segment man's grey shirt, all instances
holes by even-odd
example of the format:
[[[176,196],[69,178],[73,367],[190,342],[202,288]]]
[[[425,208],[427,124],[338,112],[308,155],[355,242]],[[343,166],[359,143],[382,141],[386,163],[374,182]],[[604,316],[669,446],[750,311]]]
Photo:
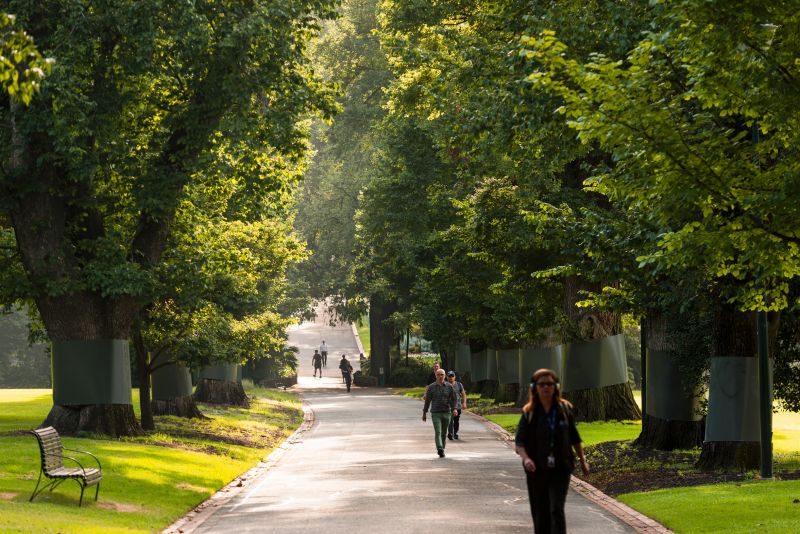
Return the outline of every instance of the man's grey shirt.
[[[429,408],[432,413],[449,412],[457,409],[457,399],[456,394],[452,386],[447,381],[442,384],[435,382],[426,387],[425,401],[423,413],[427,412]]]

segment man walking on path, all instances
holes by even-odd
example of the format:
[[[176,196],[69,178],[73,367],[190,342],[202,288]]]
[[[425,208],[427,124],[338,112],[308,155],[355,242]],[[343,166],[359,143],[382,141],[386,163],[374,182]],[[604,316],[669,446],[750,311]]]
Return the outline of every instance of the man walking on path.
[[[447,437],[451,440],[453,439],[458,440],[459,438],[458,434],[461,412],[467,408],[467,393],[462,383],[456,380],[455,372],[451,370],[447,372],[447,381],[453,388],[456,393],[457,403],[458,408],[457,413],[452,418],[448,427]]]
[[[322,360],[322,364],[325,368],[327,365],[327,361],[328,347],[326,344],[325,340],[322,340],[319,350]]]
[[[435,370],[436,381],[427,386],[423,411],[422,420],[426,422],[428,409],[430,408],[432,421],[435,433],[435,441],[438,454],[440,458],[445,456],[444,451],[446,444],[445,435],[450,422],[451,415],[454,416],[457,414],[457,405],[456,394],[453,388],[450,384],[445,382],[445,372],[442,368]]]
[[[322,378],[322,356],[316,349],[312,358],[312,362],[314,369],[314,377],[316,377],[317,371],[319,369],[319,378]]]
[[[347,390],[350,393],[351,386],[353,367],[347,359],[345,354],[343,354],[339,366],[346,384]]]

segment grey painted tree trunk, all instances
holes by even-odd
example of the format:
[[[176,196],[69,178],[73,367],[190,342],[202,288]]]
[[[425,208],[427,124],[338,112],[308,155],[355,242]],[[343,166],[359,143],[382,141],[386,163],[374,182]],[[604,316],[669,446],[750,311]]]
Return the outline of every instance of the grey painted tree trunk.
[[[394,335],[393,327],[387,322],[391,315],[396,309],[396,305],[392,302],[388,302],[378,295],[372,295],[370,299],[369,321],[370,325],[370,375],[380,379],[380,369],[384,369],[384,378],[387,385],[391,374],[391,366],[390,353]]]
[[[578,421],[616,420],[637,420],[641,418],[641,411],[635,401],[630,385],[627,382],[600,388],[571,391],[562,395],[573,404],[573,412]],[[569,277],[564,284],[564,311],[569,321],[571,331],[566,333],[563,342],[594,340],[623,333],[620,314],[595,310],[590,308],[577,308],[576,303],[584,298],[578,293],[582,289],[600,290],[599,284],[592,285],[576,277]]]
[[[712,333],[712,358],[742,357],[754,359],[757,355],[757,331],[756,327],[757,317],[755,312],[741,312],[730,305],[720,303],[715,309]],[[760,443],[756,441],[707,441],[703,445],[697,464],[699,468],[709,470],[736,467],[742,469],[754,469],[760,466]],[[770,355],[774,350],[779,323],[779,314],[769,314],[769,337]],[[708,410],[713,410],[714,406],[710,405]]]
[[[702,446],[704,431],[704,420],[691,413],[684,413],[681,419],[662,418],[648,413],[643,413],[642,431],[634,443],[636,446],[662,450],[687,449]],[[686,314],[654,312],[648,315],[645,321],[648,356],[648,370],[654,358],[670,357],[678,361],[687,355],[674,353],[684,346],[676,342],[676,336],[681,335],[680,328],[695,319]],[[679,375],[687,379],[677,384],[670,384],[662,390],[652,389],[665,385],[667,381],[648,381],[647,389],[648,398],[656,398],[684,406],[699,404],[700,396],[696,386],[699,377],[688,376],[686,370],[680,370]],[[648,407],[648,411],[653,411],[653,407]]]

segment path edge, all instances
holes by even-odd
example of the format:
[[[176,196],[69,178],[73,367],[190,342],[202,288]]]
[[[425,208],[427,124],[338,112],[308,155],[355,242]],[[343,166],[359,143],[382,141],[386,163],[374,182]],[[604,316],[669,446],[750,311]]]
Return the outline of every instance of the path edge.
[[[301,398],[304,417],[303,421],[299,427],[267,456],[255,466],[235,478],[229,483],[210,496],[180,518],[161,531],[161,534],[188,534],[193,532],[203,524],[206,520],[234,497],[240,494],[256,480],[272,468],[284,455],[291,446],[298,442],[304,433],[311,429],[314,423],[314,413],[305,399]]]
[[[607,511],[638,532],[649,534],[675,534],[671,530],[649,517],[644,515],[614,498],[607,495],[587,482],[573,475],[570,479],[570,486],[573,490]],[[506,445],[513,449],[515,448],[513,436],[501,426],[478,414],[467,410],[465,413],[480,421],[497,434]]]

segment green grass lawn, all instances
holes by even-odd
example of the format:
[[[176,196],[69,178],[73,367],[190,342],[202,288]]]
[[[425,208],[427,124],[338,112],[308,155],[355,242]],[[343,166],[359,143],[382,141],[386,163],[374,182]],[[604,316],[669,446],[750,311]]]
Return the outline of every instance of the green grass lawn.
[[[189,420],[173,417],[156,417],[156,431],[146,436],[119,440],[96,438],[64,438],[65,447],[87,450],[98,456],[103,465],[104,475],[98,503],[92,500],[94,488],[88,488],[82,509],[77,506],[79,491],[77,484],[66,481],[53,492],[39,495],[33,503],[28,502],[39,472],[39,451],[34,437],[20,432],[40,425],[52,403],[50,390],[0,390],[0,519],[0,530],[34,532],[150,532],[162,529],[259,461],[284,440],[303,420],[299,401],[290,394],[258,388],[247,388],[253,404],[249,410],[200,405],[209,420]],[[133,404],[138,409],[138,397]]]
[[[370,337],[369,318],[366,313],[357,324],[356,322],[356,326],[358,334],[364,350],[365,357],[368,357],[370,353]]]
[[[631,493],[618,496],[619,500],[681,534],[720,533],[782,533],[797,532],[800,527],[800,503],[795,502],[800,496],[800,480],[787,481],[758,481],[678,488],[641,493]]]

